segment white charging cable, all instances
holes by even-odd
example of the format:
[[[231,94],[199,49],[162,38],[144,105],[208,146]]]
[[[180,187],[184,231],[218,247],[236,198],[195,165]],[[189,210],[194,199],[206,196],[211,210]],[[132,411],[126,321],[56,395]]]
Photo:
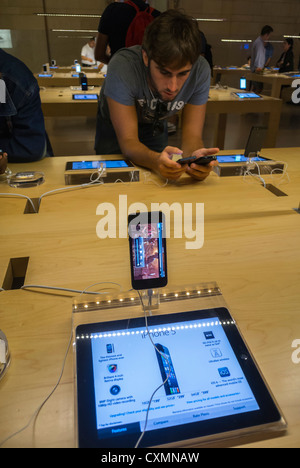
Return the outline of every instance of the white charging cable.
[[[22,194],[8,193],[0,193],[0,196],[3,197],[15,197],[24,198],[28,200],[31,205],[34,212],[35,213],[37,212],[33,202],[31,198],[27,196]]]
[[[38,208],[40,205],[41,201],[43,197],[56,193],[67,190],[75,190],[103,184],[103,180],[100,180],[106,168],[102,166],[97,171],[92,173],[90,177],[90,182],[84,184],[73,186],[63,187],[49,191],[41,195],[38,201]],[[7,193],[0,193],[0,197],[16,197],[23,198],[27,199],[30,203],[32,207],[34,213],[37,213],[37,210],[31,198],[23,194]],[[96,175],[95,180],[93,177]]]
[[[246,176],[250,176],[260,181],[264,187],[266,187],[266,183],[264,179],[262,178],[260,168],[258,164],[253,158],[257,157],[257,153],[249,153],[247,162],[246,163],[247,168],[244,173],[244,181],[246,177]],[[254,169],[257,168],[257,173],[252,172],[253,168]]]
[[[170,376],[171,372],[171,367],[170,362],[167,355],[159,350],[155,344],[151,336],[151,333],[149,332],[147,314],[146,309],[140,293],[141,292],[137,291],[143,308],[145,320],[145,324],[147,332],[147,334],[151,342],[157,353],[159,353],[166,361],[168,365],[168,374],[162,384],[159,385],[153,392],[150,398],[147,409],[144,426],[143,431],[140,436],[137,442],[136,443],[134,448],[138,448],[145,434],[148,422],[148,419],[151,405],[154,397],[158,390],[164,386],[167,382]],[[151,315],[151,311],[149,311],[150,316]],[[152,294],[152,290],[150,290],[151,292]],[[150,297],[149,295],[149,299],[150,301]]]

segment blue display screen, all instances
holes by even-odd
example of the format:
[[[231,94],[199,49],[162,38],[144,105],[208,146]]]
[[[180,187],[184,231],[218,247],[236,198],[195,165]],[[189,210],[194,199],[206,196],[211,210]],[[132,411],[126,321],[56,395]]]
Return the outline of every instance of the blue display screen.
[[[96,100],[98,99],[98,95],[96,94],[73,94],[73,99],[76,100]]]
[[[148,329],[144,327],[112,330],[106,333],[92,333],[90,337],[91,342],[94,382],[94,403],[96,418],[95,422],[99,437],[118,436],[121,431],[143,430],[145,418],[151,392],[161,385],[152,404],[146,431],[203,421],[260,410],[259,406],[221,324],[218,317],[212,317],[209,321],[206,319],[166,324]],[[155,346],[150,342],[149,333]]]
[[[110,169],[111,168],[125,168],[129,167],[128,163],[124,160],[105,160],[101,161],[84,161],[72,162],[72,170],[81,170],[96,169],[100,168],[102,163],[104,163],[106,168]]]
[[[241,154],[236,155],[234,154],[230,155],[217,155],[217,159],[219,163],[236,163],[241,162],[243,163],[248,161],[248,159],[245,155]],[[262,157],[256,156],[258,157],[250,158],[254,161],[266,161],[267,159]]]
[[[240,92],[242,93],[236,92],[238,93],[235,93],[238,97],[242,99],[247,98],[260,98],[262,97],[254,93],[244,93]]]

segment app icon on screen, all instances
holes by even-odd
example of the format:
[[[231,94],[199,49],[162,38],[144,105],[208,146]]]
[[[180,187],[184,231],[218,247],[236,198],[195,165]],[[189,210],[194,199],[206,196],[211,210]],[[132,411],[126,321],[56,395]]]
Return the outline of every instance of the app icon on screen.
[[[218,370],[220,377],[224,378],[225,377],[229,377],[231,375],[228,368],[226,367],[222,367],[224,368],[219,368]]]
[[[108,354],[114,353],[114,345],[111,343],[110,343],[106,345],[106,350]]]
[[[207,341],[209,339],[213,339],[215,338],[213,332],[211,331],[207,331],[209,332],[204,332],[204,335]]]
[[[117,385],[115,385],[110,388],[110,393],[115,396],[119,394],[121,390],[121,388]]]
[[[115,373],[117,370],[117,364],[111,364],[107,366],[109,372],[111,373]]]

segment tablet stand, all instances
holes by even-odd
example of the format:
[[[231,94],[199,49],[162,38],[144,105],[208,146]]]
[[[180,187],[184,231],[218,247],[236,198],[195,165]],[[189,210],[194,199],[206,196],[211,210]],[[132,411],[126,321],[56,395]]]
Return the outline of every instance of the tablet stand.
[[[4,375],[5,375],[10,364],[11,359],[10,350],[9,352],[8,342],[6,337],[4,333],[0,330],[0,382]]]
[[[149,311],[149,314],[152,315],[152,311],[155,310],[159,309],[160,299],[160,291],[159,289],[153,290],[155,289],[149,289],[145,290],[141,290],[139,293],[140,298],[142,303],[143,310],[145,311]]]

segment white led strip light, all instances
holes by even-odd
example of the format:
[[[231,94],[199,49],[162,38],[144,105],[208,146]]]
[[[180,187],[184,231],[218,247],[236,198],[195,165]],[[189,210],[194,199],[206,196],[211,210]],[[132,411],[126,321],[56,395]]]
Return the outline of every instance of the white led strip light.
[[[230,321],[222,321],[224,322],[219,321],[202,323],[195,323],[190,325],[172,326],[174,327],[153,328],[155,329],[150,328],[148,332],[145,330],[127,331],[111,332],[95,333],[75,336],[77,340],[90,339],[100,339],[120,337],[135,335],[144,334],[144,333],[149,334],[157,333],[169,331],[176,331],[192,329],[226,325],[232,325],[236,322],[232,320]]]

